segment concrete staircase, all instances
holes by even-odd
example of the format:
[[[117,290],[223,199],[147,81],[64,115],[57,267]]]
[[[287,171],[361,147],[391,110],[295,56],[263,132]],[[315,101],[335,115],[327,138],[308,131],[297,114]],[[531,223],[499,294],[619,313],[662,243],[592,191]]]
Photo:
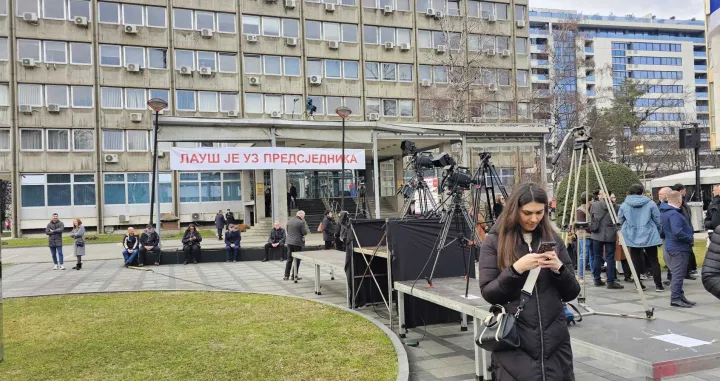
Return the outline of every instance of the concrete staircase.
[[[389,218],[397,217],[398,212],[394,210],[391,204],[385,199],[380,197],[380,218],[384,219]],[[375,202],[374,197],[368,197],[368,206],[371,216],[375,219]]]

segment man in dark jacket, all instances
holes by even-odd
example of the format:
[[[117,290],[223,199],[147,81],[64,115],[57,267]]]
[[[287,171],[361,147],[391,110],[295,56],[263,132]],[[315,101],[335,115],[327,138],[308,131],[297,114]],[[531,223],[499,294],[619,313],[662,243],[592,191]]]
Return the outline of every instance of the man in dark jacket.
[[[124,249],[122,253],[125,261],[125,267],[130,266],[137,256],[139,251],[139,245],[140,241],[133,227],[129,227],[127,230],[127,234],[124,236],[122,244]]]
[[[217,230],[218,236],[218,240],[222,240],[223,230],[225,227],[227,223],[222,211],[223,210],[219,210],[216,215],[215,218],[215,225]],[[228,224],[228,229],[230,225],[231,224]]]
[[[684,274],[686,274],[688,263],[688,256],[692,254],[692,246],[694,242],[693,234],[693,230],[689,222],[681,215],[682,197],[679,191],[673,191],[668,196],[668,204],[663,203],[660,208],[663,230],[665,238],[664,258],[672,274],[671,289],[671,306],[675,307],[690,308],[695,304],[685,298],[683,287]]]
[[[593,246],[592,251],[594,255],[593,277],[595,286],[604,286],[605,284],[601,278],[601,274],[603,262],[606,262],[607,284],[607,289],[624,289],[622,285],[616,282],[616,274],[615,253],[617,232],[617,228],[613,223],[612,219],[605,200],[606,196],[601,190],[598,195],[598,201],[593,202],[590,208],[590,227],[591,237]],[[614,204],[615,212],[619,208]]]
[[[309,229],[304,219],[305,215],[304,211],[301,210],[297,212],[296,217],[289,220],[287,226],[287,235],[286,242],[288,246],[288,253],[284,276],[284,280],[288,280],[290,276],[290,271],[292,270],[293,260],[292,252],[301,252],[305,244],[305,236],[309,233]],[[292,279],[300,280],[301,278],[297,276],[299,268],[300,260],[296,260],[295,272]]]
[[[283,229],[278,221],[275,221],[271,230],[270,235],[268,241],[264,246],[265,250],[265,258],[261,261],[266,263],[269,259],[269,252],[270,248],[274,248],[281,247],[281,261],[286,260],[286,253],[287,249],[285,245],[286,238],[286,234],[285,229]]]
[[[231,224],[235,224],[236,222],[234,215],[229,208],[227,211],[225,215],[225,218],[226,226],[230,227],[228,226]]]
[[[337,224],[333,216],[332,212],[328,210],[325,213],[325,217],[322,222],[322,227],[323,239],[325,244],[324,248],[327,250],[331,249],[337,233]]]
[[[720,185],[714,185],[712,189],[712,193],[713,197],[712,200],[708,206],[707,212],[704,221],[704,226],[708,231],[710,235],[720,224]]]
[[[679,183],[670,188],[674,191],[678,191],[681,195],[682,199],[682,203],[680,211],[683,216],[688,222],[692,228],[691,210],[689,206],[686,201],[687,193],[686,189],[684,185]],[[697,268],[697,262],[693,251],[689,257],[688,255],[688,261],[689,261],[686,274],[684,279],[692,280],[696,280]]]
[[[160,260],[161,252],[159,244],[160,244],[160,237],[154,229],[152,225],[148,224],[145,230],[140,238],[139,251],[139,266],[143,266],[145,261],[147,252],[153,252],[155,259],[155,265],[160,265]]]
[[[64,228],[63,222],[59,221],[58,214],[54,213],[50,222],[47,224],[45,233],[48,235],[48,244],[54,264],[53,270],[65,270],[64,263],[62,236]]]
[[[705,289],[717,298],[720,299],[720,227],[717,227],[714,232],[710,237],[710,242],[702,268],[702,282]]]
[[[298,196],[296,187],[292,184],[291,183],[289,190],[290,200],[290,204],[291,208],[295,208],[296,206],[296,200]]]
[[[240,247],[241,237],[241,233],[238,229],[236,225],[230,225],[228,230],[225,234],[225,239],[227,258],[226,262],[235,262],[238,260],[238,256]],[[232,253],[232,258],[230,257]]]

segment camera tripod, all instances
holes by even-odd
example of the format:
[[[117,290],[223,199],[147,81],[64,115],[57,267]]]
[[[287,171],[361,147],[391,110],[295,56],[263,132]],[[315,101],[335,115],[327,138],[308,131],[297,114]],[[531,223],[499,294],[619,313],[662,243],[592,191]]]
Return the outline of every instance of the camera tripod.
[[[581,180],[581,167],[585,161],[585,185],[586,193],[585,206],[589,203],[589,174],[591,167],[595,174],[596,180],[605,196],[601,201],[605,203],[613,226],[618,227],[617,236],[626,257],[646,315],[645,317],[627,314],[620,314],[594,311],[586,302],[586,289],[584,277],[585,262],[590,253],[580,256],[580,244],[576,244],[576,255],[578,259],[578,270],[583,268],[583,281],[581,285],[581,292],[578,298],[578,304],[591,315],[611,316],[653,320],[654,316],[654,308],[649,307],[643,291],[630,254],[619,227],[618,218],[615,208],[610,201],[607,186],[599,167],[597,159],[591,143],[591,137],[586,131],[585,127],[576,127],[565,136],[552,163],[556,165],[564,147],[570,137],[574,136],[574,146],[568,174],[569,179],[566,191],[561,228],[565,231],[564,238],[567,239],[568,227],[585,228],[590,218],[589,209],[586,214],[588,221],[584,223],[577,223],[576,216],[579,184]],[[568,213],[569,200],[572,195],[572,203],[569,224],[565,224]],[[607,266],[616,266],[614,259]],[[571,196],[570,186],[575,186]],[[602,255],[602,253],[595,253],[595,255]]]
[[[486,201],[484,221],[482,223],[490,227],[493,225],[497,218],[495,203],[496,197],[495,188],[496,186],[506,201],[509,197],[505,185],[502,183],[495,167],[490,160],[492,155],[487,152],[480,152],[479,156],[481,160],[480,166],[477,170],[472,183],[477,184],[474,191],[473,206],[476,213],[480,213],[482,203],[483,189]]]
[[[354,219],[363,218],[367,219],[370,218],[366,191],[365,185],[361,183],[358,189],[358,195],[356,201],[356,209]]]
[[[416,170],[416,174],[398,190],[397,194],[402,194],[405,199],[404,204],[400,211],[399,218],[406,218],[413,201],[416,201],[415,209],[419,210],[420,214],[427,218],[437,214],[437,209],[438,205],[424,178],[422,170]]]

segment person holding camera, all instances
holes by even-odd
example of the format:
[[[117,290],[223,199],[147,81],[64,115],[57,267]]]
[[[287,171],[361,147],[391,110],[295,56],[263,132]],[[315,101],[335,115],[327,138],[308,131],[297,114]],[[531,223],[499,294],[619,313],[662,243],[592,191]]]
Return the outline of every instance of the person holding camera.
[[[571,260],[561,238],[554,232],[549,217],[549,202],[546,192],[533,182],[516,186],[506,203],[504,211],[483,242],[480,255],[478,279],[483,298],[490,304],[503,306],[508,314],[515,314],[518,310],[523,289],[528,279],[536,279],[529,298],[518,315],[516,327],[520,344],[519,348],[492,352],[492,362],[493,380],[504,381],[522,380],[527,381],[543,380],[564,381],[574,381],[573,357],[563,304],[576,298],[580,292],[580,286],[575,277]]]

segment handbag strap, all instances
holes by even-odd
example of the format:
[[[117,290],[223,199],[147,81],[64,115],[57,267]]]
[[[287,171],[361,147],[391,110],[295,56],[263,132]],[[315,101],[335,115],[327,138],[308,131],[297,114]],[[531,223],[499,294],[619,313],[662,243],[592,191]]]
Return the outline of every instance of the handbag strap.
[[[540,266],[529,271],[529,273],[524,285],[521,291],[520,302],[516,311],[515,316],[517,318],[523,309],[525,304],[529,301],[531,297],[541,269]]]

